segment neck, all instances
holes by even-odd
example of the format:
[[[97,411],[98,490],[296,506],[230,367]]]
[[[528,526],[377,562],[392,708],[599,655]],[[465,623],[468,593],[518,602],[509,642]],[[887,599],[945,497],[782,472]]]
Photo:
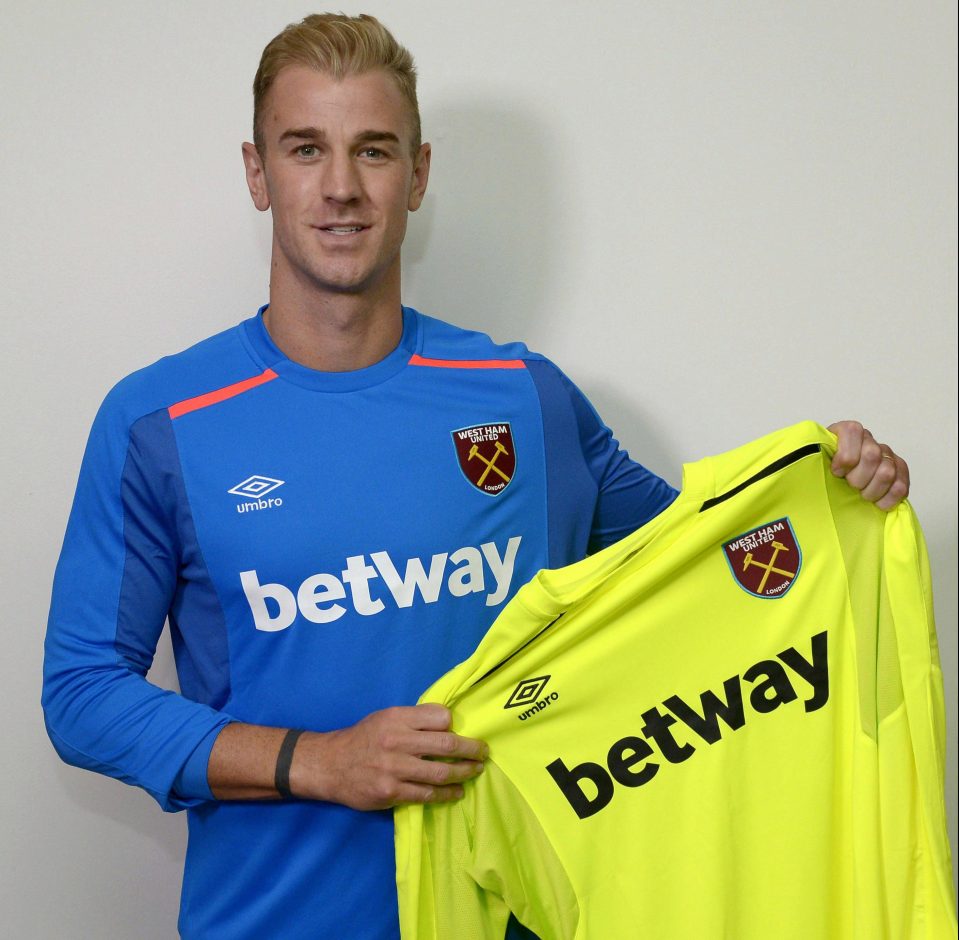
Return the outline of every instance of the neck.
[[[271,284],[270,304],[264,315],[264,324],[274,342],[289,359],[303,366],[324,372],[345,372],[364,368],[379,362],[396,348],[401,338],[403,326],[398,279],[394,289],[376,292],[373,297],[367,292],[354,293],[308,292],[280,288],[278,284]]]

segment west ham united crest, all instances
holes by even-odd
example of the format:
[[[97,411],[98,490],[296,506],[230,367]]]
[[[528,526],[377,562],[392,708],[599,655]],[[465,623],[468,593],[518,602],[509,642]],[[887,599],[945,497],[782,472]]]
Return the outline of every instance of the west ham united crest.
[[[509,422],[500,422],[464,428],[451,432],[460,468],[468,481],[479,490],[491,496],[498,496],[507,488],[514,476],[516,465],[515,449]]]
[[[773,599],[785,596],[798,576],[802,563],[801,549],[788,517],[784,517],[761,525],[724,543],[723,550],[733,575],[740,586],[754,596]]]

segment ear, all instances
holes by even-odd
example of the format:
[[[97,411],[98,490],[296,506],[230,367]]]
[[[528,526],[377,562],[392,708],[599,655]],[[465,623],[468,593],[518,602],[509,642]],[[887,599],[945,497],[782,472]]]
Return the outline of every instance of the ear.
[[[410,193],[408,203],[408,211],[416,211],[422,203],[427,186],[430,168],[431,150],[430,144],[424,142],[414,160]]]
[[[242,151],[245,168],[246,181],[255,207],[262,212],[270,209],[270,201],[266,179],[264,164],[254,144],[245,141],[242,145]]]

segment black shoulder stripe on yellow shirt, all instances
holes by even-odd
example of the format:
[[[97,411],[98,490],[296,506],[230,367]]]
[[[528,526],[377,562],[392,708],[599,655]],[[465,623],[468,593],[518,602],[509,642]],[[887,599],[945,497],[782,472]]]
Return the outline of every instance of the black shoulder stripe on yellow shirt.
[[[563,612],[546,625],[525,643],[514,651],[511,655],[502,660],[475,681],[470,687],[471,688],[483,681],[500,669],[504,665],[516,656],[541,636],[557,622],[563,616]]]
[[[732,489],[720,495],[707,500],[702,505],[698,511],[702,512],[733,497],[751,485],[783,469],[793,463],[803,458],[821,452],[821,444],[808,444],[780,458]]]

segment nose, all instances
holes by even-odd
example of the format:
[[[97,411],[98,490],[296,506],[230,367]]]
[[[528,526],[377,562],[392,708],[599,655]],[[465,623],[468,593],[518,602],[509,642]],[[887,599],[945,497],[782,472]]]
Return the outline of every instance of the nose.
[[[333,152],[327,162],[323,182],[323,197],[330,201],[340,203],[349,203],[358,199],[361,193],[361,187],[358,169],[350,153],[344,152]]]

